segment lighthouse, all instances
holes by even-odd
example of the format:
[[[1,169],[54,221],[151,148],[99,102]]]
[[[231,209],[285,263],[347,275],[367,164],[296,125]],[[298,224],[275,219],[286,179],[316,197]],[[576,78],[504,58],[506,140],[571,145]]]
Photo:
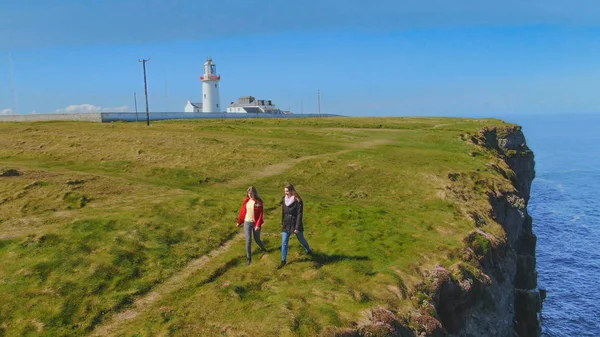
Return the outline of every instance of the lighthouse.
[[[216,67],[211,58],[209,57],[204,65],[204,74],[199,78],[202,82],[203,100],[202,108],[202,112],[206,113],[215,112],[222,112],[223,110],[220,105],[219,85],[220,79],[220,75],[217,74]]]

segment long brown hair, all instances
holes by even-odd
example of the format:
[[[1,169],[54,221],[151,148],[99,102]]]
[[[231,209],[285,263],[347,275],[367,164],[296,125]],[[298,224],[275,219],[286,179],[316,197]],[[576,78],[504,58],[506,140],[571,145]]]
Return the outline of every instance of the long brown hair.
[[[288,184],[285,188],[289,190],[288,191],[299,201],[303,201],[302,200],[300,196],[292,184]]]
[[[259,195],[255,186],[249,186],[247,190],[247,194],[250,193],[252,193],[253,198],[258,201],[262,202],[263,201],[261,197]]]

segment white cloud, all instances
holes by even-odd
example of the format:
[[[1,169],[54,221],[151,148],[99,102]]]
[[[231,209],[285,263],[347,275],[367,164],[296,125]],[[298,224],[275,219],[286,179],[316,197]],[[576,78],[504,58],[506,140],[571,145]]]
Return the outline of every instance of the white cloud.
[[[125,105],[125,106],[116,107],[112,108],[103,108],[102,111],[107,112],[123,112],[130,111],[129,107]]]
[[[101,107],[90,104],[80,104],[78,105],[70,105],[65,108],[56,110],[55,109],[54,113],[91,113],[98,112],[101,108]]]
[[[113,107],[105,108],[100,107],[102,106],[97,106],[90,104],[80,104],[76,105],[70,105],[62,109],[57,109],[51,113],[87,113],[110,112],[124,112],[130,110],[128,106]]]

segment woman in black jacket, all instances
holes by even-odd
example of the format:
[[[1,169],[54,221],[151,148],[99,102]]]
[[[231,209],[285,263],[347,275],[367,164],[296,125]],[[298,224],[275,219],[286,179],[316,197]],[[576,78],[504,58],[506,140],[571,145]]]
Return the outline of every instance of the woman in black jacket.
[[[290,236],[294,233],[308,254],[311,254],[311,249],[303,234],[303,202],[293,185],[289,184],[284,189],[285,194],[282,199],[282,260],[278,268],[279,269],[286,265],[286,260]]]

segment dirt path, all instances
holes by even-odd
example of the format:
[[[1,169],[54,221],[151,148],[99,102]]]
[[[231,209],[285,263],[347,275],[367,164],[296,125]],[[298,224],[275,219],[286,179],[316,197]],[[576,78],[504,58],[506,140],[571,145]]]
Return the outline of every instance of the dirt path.
[[[152,304],[167,294],[172,292],[184,286],[184,281],[212,260],[228,250],[234,242],[241,241],[244,237],[243,231],[234,236],[231,240],[227,241],[223,245],[198,259],[191,261],[185,268],[168,279],[146,295],[135,300],[132,308],[116,314],[111,319],[96,327],[90,336],[107,336],[112,335],[130,320],[136,317],[147,309]]]
[[[265,167],[260,171],[249,174],[229,182],[230,185],[235,186],[239,186],[245,184],[250,180],[251,181],[255,179],[265,178],[280,174],[298,164],[305,161],[315,159],[329,157],[333,155],[338,155],[350,152],[358,148],[369,148],[380,145],[386,144],[392,141],[388,139],[377,139],[355,144],[357,145],[350,145],[351,147],[337,152],[327,153],[316,155],[306,156],[276,164]]]
[[[118,313],[108,320],[96,327],[90,336],[103,336],[112,335],[131,320],[145,311],[154,303],[166,295],[184,286],[186,279],[199,270],[216,257],[224,253],[231,247],[234,242],[241,241],[244,237],[244,233],[238,233],[232,239],[227,241],[220,247],[214,250],[202,257],[192,261],[182,270],[174,275],[145,296],[141,297],[134,301],[133,308]],[[293,160],[269,166],[256,173],[239,178],[231,184],[238,184],[245,183],[249,180],[256,178],[263,178],[279,174],[299,163],[307,160],[326,157],[350,152],[358,148],[370,148],[379,145],[387,144],[392,141],[385,139],[377,139],[371,141],[363,142],[346,149],[336,152],[310,156],[301,157]]]
[[[320,130],[338,131],[353,132],[361,132],[365,131],[372,132],[370,131],[383,132],[404,132],[408,130],[406,129],[382,128],[342,128],[332,127],[330,128],[321,128]]]

